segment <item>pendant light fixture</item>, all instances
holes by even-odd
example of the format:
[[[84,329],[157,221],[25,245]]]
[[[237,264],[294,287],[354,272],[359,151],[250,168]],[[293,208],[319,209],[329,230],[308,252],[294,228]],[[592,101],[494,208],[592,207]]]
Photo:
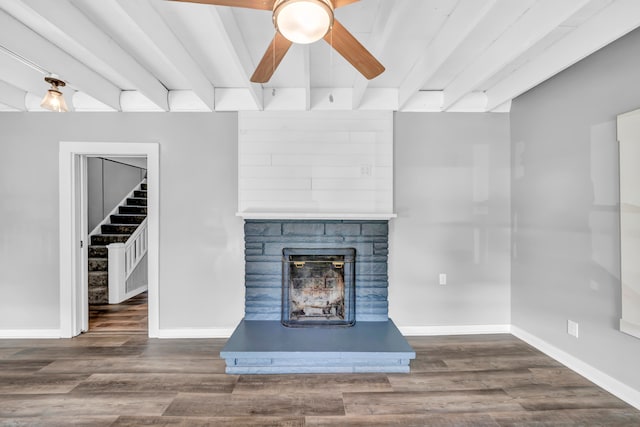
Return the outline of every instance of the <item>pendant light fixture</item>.
[[[65,82],[59,79],[55,76],[50,75],[45,77],[44,80],[51,85],[40,105],[45,109],[57,112],[67,112],[68,110],[65,100],[62,93],[58,88],[65,86]]]

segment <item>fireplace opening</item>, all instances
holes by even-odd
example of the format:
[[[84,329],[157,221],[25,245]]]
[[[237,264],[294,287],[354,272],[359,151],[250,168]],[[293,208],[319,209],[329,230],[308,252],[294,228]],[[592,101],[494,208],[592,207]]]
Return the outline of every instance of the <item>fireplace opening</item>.
[[[328,326],[351,326],[355,324],[355,248],[304,249],[296,248],[284,248],[282,266],[283,275],[282,294],[282,325],[289,327]]]

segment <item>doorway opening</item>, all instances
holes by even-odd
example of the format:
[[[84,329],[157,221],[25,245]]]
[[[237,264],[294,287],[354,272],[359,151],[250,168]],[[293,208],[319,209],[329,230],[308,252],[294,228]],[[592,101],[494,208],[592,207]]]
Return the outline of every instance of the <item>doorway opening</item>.
[[[87,207],[89,236],[86,240],[88,245],[88,293],[89,315],[88,332],[107,332],[148,333],[148,292],[147,221],[148,205],[147,156],[125,157],[87,156]]]
[[[119,313],[126,317],[126,311],[135,306],[137,310],[147,310],[146,319],[137,319],[138,325],[146,320],[148,337],[157,337],[159,326],[159,288],[158,284],[159,262],[158,236],[159,232],[158,210],[159,204],[159,148],[157,143],[60,142],[60,171],[60,337],[72,337],[86,331],[90,330],[88,286],[88,262],[90,245],[88,223],[88,160],[95,157],[122,158],[146,158],[147,212],[146,224],[147,242],[147,291],[132,303],[122,305],[116,304],[108,310],[96,310],[109,313],[113,319]],[[98,327],[94,321],[93,326]]]

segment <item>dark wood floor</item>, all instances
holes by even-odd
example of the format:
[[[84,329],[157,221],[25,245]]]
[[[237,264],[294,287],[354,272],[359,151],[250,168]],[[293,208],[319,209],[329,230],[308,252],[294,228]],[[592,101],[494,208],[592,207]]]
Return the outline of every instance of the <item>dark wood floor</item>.
[[[119,304],[89,305],[89,332],[109,332],[148,333],[148,293],[144,292]]]
[[[87,333],[73,339],[53,340],[0,340],[0,426],[247,426],[615,426],[640,426],[640,412],[621,401],[511,335],[428,337],[408,338],[418,354],[409,374],[384,374],[236,376],[224,374],[224,362],[218,356],[225,339],[157,340],[136,332]]]

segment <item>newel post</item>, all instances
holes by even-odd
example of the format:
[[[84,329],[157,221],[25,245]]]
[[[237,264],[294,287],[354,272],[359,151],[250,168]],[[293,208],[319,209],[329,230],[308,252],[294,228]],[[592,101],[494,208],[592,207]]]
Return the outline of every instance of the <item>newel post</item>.
[[[108,250],[108,295],[110,304],[116,304],[124,300],[125,294],[126,271],[125,270],[125,243],[112,243],[107,246]]]

